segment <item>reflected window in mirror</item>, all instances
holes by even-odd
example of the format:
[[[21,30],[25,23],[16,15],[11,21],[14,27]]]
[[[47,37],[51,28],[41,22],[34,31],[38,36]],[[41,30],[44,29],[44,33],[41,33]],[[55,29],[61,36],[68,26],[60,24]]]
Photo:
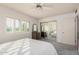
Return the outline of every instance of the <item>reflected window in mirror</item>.
[[[33,31],[37,31],[37,25],[35,24],[33,24]]]

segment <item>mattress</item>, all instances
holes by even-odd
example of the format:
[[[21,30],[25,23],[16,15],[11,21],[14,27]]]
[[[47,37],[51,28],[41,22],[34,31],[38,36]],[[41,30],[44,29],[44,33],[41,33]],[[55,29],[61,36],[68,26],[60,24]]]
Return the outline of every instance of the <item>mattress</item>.
[[[0,45],[0,55],[57,55],[56,49],[55,49],[53,45],[47,42],[40,41],[27,38],[23,39],[18,40],[5,43],[1,44]]]

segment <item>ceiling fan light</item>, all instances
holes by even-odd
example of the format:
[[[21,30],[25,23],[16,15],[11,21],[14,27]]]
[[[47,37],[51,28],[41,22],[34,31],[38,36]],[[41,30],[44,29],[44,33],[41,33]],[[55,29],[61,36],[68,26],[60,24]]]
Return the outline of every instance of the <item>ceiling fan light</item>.
[[[39,3],[38,5],[37,3],[36,8],[42,8],[42,7]]]

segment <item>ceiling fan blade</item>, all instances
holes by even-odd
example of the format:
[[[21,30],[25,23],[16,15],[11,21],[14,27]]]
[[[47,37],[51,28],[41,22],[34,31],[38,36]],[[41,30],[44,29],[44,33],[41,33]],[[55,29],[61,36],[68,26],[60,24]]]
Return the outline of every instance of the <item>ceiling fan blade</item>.
[[[41,5],[44,7],[51,7],[55,6],[51,3],[45,3]]]
[[[36,4],[32,3],[33,4],[27,4],[28,7],[29,5],[28,9],[32,9],[36,8]]]

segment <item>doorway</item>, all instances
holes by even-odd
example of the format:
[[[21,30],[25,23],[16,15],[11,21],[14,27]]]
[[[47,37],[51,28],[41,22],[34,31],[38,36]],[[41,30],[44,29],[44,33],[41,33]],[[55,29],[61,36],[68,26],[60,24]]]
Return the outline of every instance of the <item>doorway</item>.
[[[55,40],[56,42],[57,32],[57,22],[55,21],[51,21],[49,22],[41,22],[40,24],[40,28],[41,32],[45,32],[47,36],[47,39]]]

